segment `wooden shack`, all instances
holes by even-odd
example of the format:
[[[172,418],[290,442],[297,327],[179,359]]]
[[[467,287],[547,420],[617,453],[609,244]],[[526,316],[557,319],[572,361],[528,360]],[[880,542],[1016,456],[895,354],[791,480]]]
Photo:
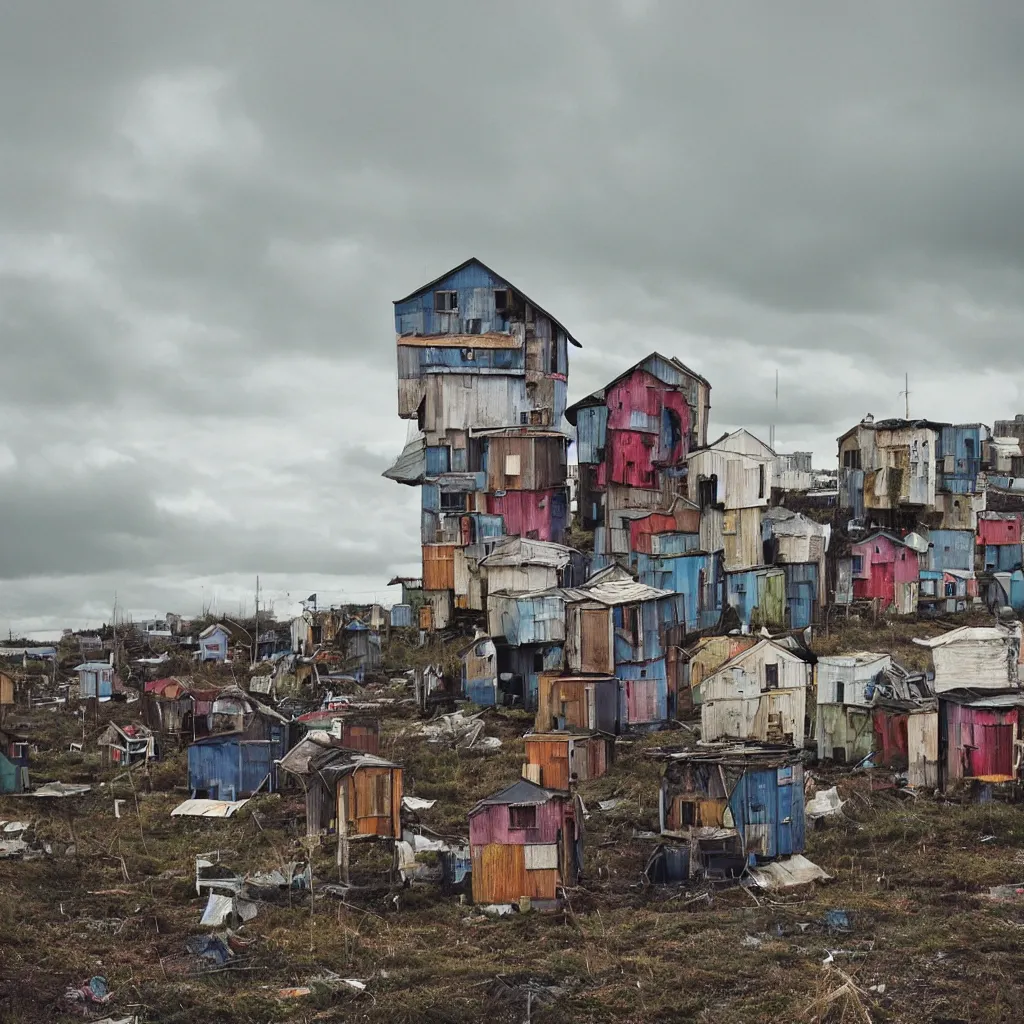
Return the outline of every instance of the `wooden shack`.
[[[526,760],[523,771],[524,777],[537,784],[551,790],[568,791],[571,783],[594,779],[604,775],[614,760],[614,737],[598,734],[581,735],[568,732],[550,732],[546,733],[530,733],[525,736]]]
[[[511,786],[479,802],[469,813],[473,900],[478,903],[515,903],[523,896],[542,903],[558,901],[560,887],[575,885],[582,870],[583,817],[576,797],[556,792],[522,778]]]

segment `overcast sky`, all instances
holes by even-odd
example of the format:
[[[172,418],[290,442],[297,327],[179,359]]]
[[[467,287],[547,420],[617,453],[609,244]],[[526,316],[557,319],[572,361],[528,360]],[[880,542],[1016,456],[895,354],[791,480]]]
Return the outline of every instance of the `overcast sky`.
[[[407,436],[396,410],[392,300],[475,254],[552,311],[585,345],[571,354],[570,395],[582,396],[653,349],[681,358],[712,381],[712,434],[744,424],[767,439],[779,369],[778,449],[813,449],[818,466],[834,465],[836,436],[864,414],[901,414],[904,371],[910,373],[911,414],[986,422],[1023,410],[1024,230],[1024,6],[1018,2],[834,4],[628,0],[343,2],[178,0],[175,4],[53,0],[4,4],[0,21],[0,629],[29,630],[103,622],[115,601],[135,614],[197,611],[205,600],[229,616],[251,603],[257,572],[280,613],[315,589],[323,601],[393,599],[386,580],[418,566],[418,493],[379,477]]]

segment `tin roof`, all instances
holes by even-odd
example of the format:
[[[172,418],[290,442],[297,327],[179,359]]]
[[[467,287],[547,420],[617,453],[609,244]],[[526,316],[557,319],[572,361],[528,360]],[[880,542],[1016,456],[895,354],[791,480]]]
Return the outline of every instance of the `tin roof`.
[[[645,365],[655,359],[659,359],[671,365],[678,370],[706,384],[710,387],[710,383],[702,376],[691,369],[674,357],[666,357],[655,351],[645,357],[614,378],[601,388],[568,407],[565,412],[565,416],[570,424],[576,426],[576,415],[578,410],[585,407],[601,404],[605,402],[607,391],[620,381],[629,376],[640,369],[650,372]]]
[[[557,543],[514,537],[498,542],[487,556],[480,561],[480,565],[488,567],[534,565],[561,568],[569,563],[573,550]]]
[[[493,795],[479,801],[469,813],[470,817],[485,806],[508,805],[543,805],[558,794],[553,791],[540,786],[524,778],[520,778],[515,783]]]
[[[421,286],[402,298],[394,301],[395,306],[408,301],[434,287],[471,264],[475,264],[505,283],[524,300],[533,306],[535,310],[548,318],[560,329],[565,333],[568,341],[577,348],[583,347],[570,333],[564,325],[532,299],[491,268],[475,257],[471,257],[459,265]]]

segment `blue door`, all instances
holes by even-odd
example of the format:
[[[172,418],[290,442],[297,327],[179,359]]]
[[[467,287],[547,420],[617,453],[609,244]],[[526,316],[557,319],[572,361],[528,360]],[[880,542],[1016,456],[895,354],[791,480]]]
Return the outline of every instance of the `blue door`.
[[[794,842],[794,816],[796,809],[794,805],[794,771],[791,766],[777,769],[777,791],[778,804],[775,854],[779,856],[787,856],[797,851]]]
[[[271,791],[275,789],[270,741],[249,741],[240,743],[241,779],[238,793],[253,794],[269,775],[270,779],[264,786],[264,791]]]

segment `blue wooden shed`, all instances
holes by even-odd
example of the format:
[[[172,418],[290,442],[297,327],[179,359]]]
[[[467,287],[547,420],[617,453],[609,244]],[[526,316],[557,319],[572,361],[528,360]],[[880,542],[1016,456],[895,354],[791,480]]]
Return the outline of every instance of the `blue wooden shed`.
[[[799,755],[766,747],[724,747],[717,750],[690,751],[661,755],[665,762],[660,801],[660,819],[662,832],[677,833],[708,827],[734,830],[739,842],[740,851],[750,864],[803,852],[805,841],[803,770]]]
[[[82,699],[92,698],[109,699],[113,693],[114,668],[109,662],[86,662],[75,667],[74,671],[79,675],[79,694]]]
[[[188,748],[188,784],[194,795],[223,800],[234,800],[251,795],[258,790],[272,792],[278,790],[278,761],[290,750],[290,732],[287,720],[276,712],[256,702],[242,691],[233,689],[213,702],[212,717],[215,725],[231,723],[242,726],[195,740]]]

